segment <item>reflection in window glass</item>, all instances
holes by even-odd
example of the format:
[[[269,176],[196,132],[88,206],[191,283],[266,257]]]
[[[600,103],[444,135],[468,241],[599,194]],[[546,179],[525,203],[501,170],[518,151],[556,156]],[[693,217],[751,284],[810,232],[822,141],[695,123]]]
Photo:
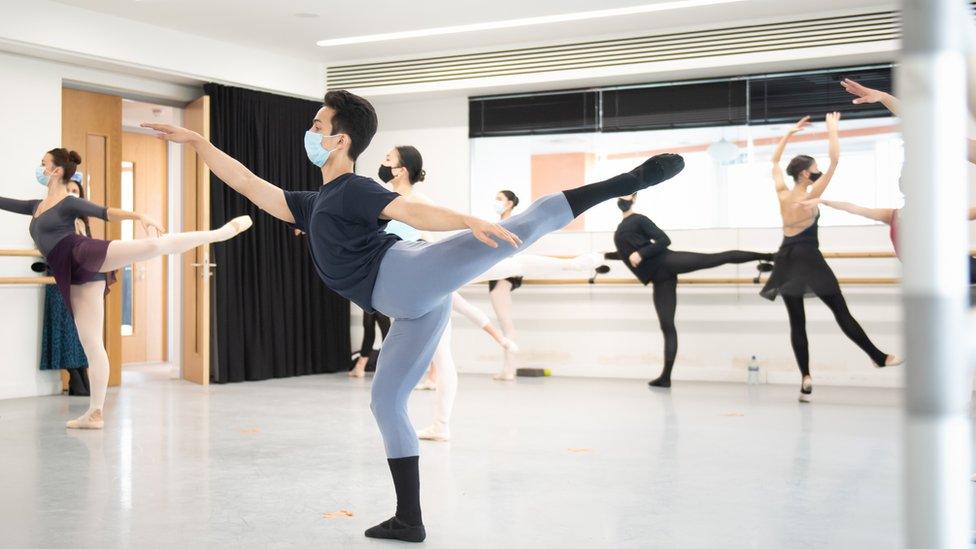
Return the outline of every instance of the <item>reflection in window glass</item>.
[[[133,265],[127,265],[122,270],[121,282],[122,294],[122,315],[121,336],[131,336],[134,332],[132,315],[133,305]],[[127,161],[123,161],[121,175],[121,209],[134,211],[134,163]],[[134,220],[124,220],[121,224],[121,240],[134,240]]]
[[[471,140],[472,213],[487,218],[497,217],[491,209],[496,193],[504,188],[515,192],[522,202],[517,211],[544,194],[609,177],[633,168],[647,157],[662,152],[682,153],[687,164],[682,174],[666,184],[643,191],[636,208],[666,229],[781,227],[781,218],[770,171],[772,150],[790,125],[738,126],[629,132],[475,138]],[[841,156],[837,172],[824,198],[851,202],[870,207],[900,207],[903,201],[897,186],[903,160],[902,139],[892,118],[841,120]],[[781,164],[783,169],[796,154],[812,155],[824,171],[829,165],[826,129],[822,118],[790,141]],[[588,211],[578,229],[589,231],[614,231],[621,216],[612,200]],[[867,219],[823,207],[821,225],[865,225],[875,223]]]

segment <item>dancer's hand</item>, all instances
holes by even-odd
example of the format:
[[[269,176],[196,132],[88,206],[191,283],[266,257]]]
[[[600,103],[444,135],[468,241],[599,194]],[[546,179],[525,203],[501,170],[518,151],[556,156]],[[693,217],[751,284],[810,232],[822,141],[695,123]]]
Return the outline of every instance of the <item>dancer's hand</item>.
[[[139,218],[139,221],[143,229],[148,236],[153,236],[150,229],[154,229],[156,233],[155,236],[160,236],[166,232],[164,227],[159,223],[149,216],[141,214]]]
[[[809,126],[811,117],[809,116],[805,116],[798,121],[788,132],[791,135],[799,132]]]
[[[850,79],[844,79],[841,83],[842,87],[848,92],[858,97],[852,100],[853,104],[865,104],[882,102],[888,94],[884,92],[864,86]]]
[[[637,268],[642,261],[642,258],[639,253],[636,251],[629,255],[629,261],[633,267]]]
[[[140,127],[151,129],[159,132],[156,137],[163,140],[175,143],[190,143],[204,139],[201,135],[191,130],[176,126],[166,124],[146,123],[141,123]]]
[[[836,111],[827,114],[825,118],[826,125],[828,130],[832,130],[837,129],[841,117],[841,113]]]
[[[466,226],[471,229],[473,235],[480,241],[492,248],[498,248],[498,243],[491,237],[496,237],[501,240],[509,243],[516,248],[522,243],[518,236],[504,228],[503,226],[468,215],[465,219]]]

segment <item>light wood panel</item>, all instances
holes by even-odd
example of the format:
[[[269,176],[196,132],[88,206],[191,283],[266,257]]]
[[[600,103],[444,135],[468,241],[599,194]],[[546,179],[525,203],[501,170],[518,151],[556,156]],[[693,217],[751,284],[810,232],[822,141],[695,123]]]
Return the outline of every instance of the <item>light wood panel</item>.
[[[120,178],[122,154],[122,102],[120,97],[64,88],[62,92],[62,147],[79,151],[84,163],[78,168],[83,172],[86,194],[93,202],[112,207],[118,207],[120,203]],[[117,283],[106,297],[105,324],[105,344],[110,364],[109,386],[118,386],[121,382],[121,293]],[[92,220],[93,235],[97,238],[118,239],[120,235],[120,225],[108,224],[100,220]]]
[[[123,336],[122,343],[123,364],[151,362],[160,362],[166,360],[166,345],[167,311],[165,306],[167,291],[167,257],[163,256],[134,264],[132,274],[133,293],[132,297],[133,331],[131,336]],[[165,221],[168,215],[167,198],[167,150],[166,143],[152,136],[133,132],[123,132],[123,160],[133,163],[133,173],[134,211],[146,214],[159,221]],[[148,236],[140,224],[134,223],[134,235],[137,240]]]
[[[185,380],[204,385],[209,385],[210,373],[210,262],[209,246],[202,246],[182,255],[182,276],[183,298],[182,321],[182,375]],[[183,231],[210,230],[209,170],[191,147],[184,147],[183,184]],[[209,139],[209,97],[205,96],[187,105],[184,112],[184,125]]]

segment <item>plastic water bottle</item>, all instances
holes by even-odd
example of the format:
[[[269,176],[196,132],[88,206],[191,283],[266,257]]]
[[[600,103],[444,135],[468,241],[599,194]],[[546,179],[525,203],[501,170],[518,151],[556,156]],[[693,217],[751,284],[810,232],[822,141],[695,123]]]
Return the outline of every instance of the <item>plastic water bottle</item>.
[[[748,364],[748,376],[747,381],[749,385],[755,385],[759,384],[760,380],[760,370],[758,361],[756,356],[752,355],[750,360]]]

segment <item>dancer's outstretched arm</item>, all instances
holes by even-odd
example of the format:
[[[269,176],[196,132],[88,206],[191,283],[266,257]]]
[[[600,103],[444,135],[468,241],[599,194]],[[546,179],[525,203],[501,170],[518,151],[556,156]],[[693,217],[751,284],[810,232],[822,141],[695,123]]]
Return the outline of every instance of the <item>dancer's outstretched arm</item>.
[[[798,203],[796,207],[802,207],[813,208],[820,204],[836,209],[877,221],[890,225],[892,220],[894,209],[888,208],[870,208],[847,202],[819,199],[810,199]]]
[[[839,121],[841,116],[839,112],[835,112],[826,114],[826,123],[828,131],[830,165],[820,178],[811,185],[810,197],[818,198],[823,194],[830,182],[836,170],[839,159],[840,152],[839,137]]]
[[[859,104],[881,103],[895,116],[900,116],[900,101],[894,96],[888,93],[884,92],[864,86],[851,79],[844,79],[841,83],[842,87],[848,92],[857,97],[852,100],[853,104],[861,105]]]
[[[447,208],[401,197],[393,200],[381,211],[381,219],[395,219],[410,226],[422,231],[446,231],[470,229],[475,237],[480,241],[493,248],[497,248],[497,244],[491,236],[495,236],[517,248],[522,242],[517,236],[500,225],[469,215],[465,215]]]
[[[2,210],[23,215],[32,215],[36,206],[41,201],[37,200],[22,200],[0,197],[0,210]]]
[[[201,156],[212,172],[229,186],[243,195],[262,210],[279,219],[288,223],[294,223],[295,219],[285,199],[284,191],[279,187],[259,178],[238,161],[217,148],[199,134],[185,128],[163,124],[144,123],[140,126],[160,132],[159,138],[167,141],[189,145]]]
[[[786,146],[792,136],[806,128],[810,122],[810,117],[806,116],[801,119],[782,137],[773,153],[771,160],[772,166],[772,175],[777,193],[789,192],[783,176],[783,170],[780,164]]]

